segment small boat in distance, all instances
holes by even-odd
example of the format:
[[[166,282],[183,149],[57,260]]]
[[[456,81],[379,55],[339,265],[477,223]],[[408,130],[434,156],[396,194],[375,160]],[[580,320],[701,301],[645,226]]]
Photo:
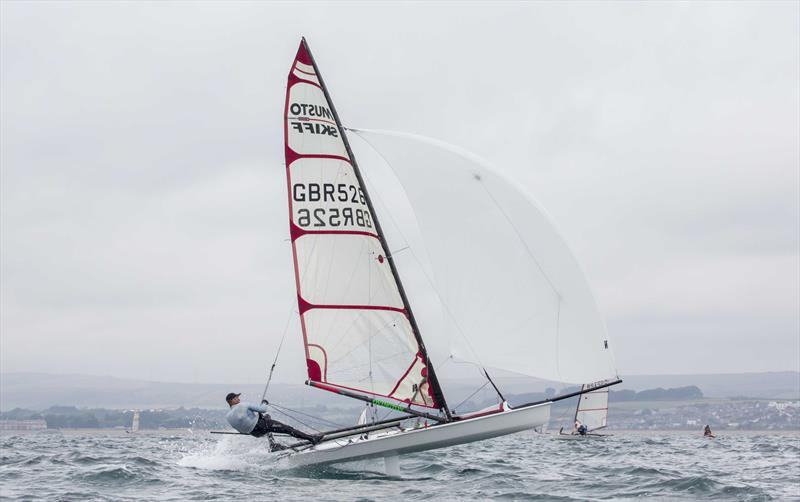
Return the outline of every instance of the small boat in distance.
[[[135,433],[139,431],[140,425],[140,411],[138,410],[133,410],[131,428],[125,432],[131,433]]]
[[[567,433],[563,433],[563,427],[559,430],[559,434],[555,438],[562,439],[604,438],[610,435],[595,433],[599,430],[607,427],[609,387],[600,387],[604,382],[595,382],[597,383],[587,384],[582,386],[581,391],[587,391],[579,396],[571,432]]]
[[[512,183],[471,156],[446,144],[411,135],[344,128],[308,45],[303,38],[289,73],[284,114],[285,160],[289,210],[289,230],[309,386],[390,410],[396,415],[380,420],[363,415],[356,425],[322,433],[321,442],[291,444],[275,453],[292,466],[336,463],[383,457],[388,472],[397,474],[399,455],[493,438],[543,426],[549,421],[551,403],[619,383],[605,329],[584,274],[545,213]],[[487,364],[476,364],[498,396],[496,406],[459,414],[449,404],[450,396],[436,372],[454,357],[455,348],[433,354],[449,341],[443,330],[428,329],[437,349],[429,350],[401,279],[400,259],[417,256],[417,251],[406,242],[390,246],[347,133],[354,134],[373,157],[386,163],[399,180],[415,214],[434,273],[426,276],[457,336],[468,340],[474,354]],[[584,386],[580,391],[511,407],[486,368],[500,367],[521,373],[568,383],[603,380],[596,387]],[[395,224],[386,201],[377,199]],[[417,303],[430,309],[431,301]]]

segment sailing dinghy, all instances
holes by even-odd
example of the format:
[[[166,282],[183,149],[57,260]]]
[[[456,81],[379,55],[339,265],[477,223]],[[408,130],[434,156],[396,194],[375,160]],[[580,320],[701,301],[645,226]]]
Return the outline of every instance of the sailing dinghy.
[[[607,427],[609,387],[600,387],[601,383],[583,385],[581,390],[584,391],[579,397],[573,422],[575,425],[570,433],[564,433],[562,428],[556,438],[563,439],[602,438],[608,437],[609,435],[596,433],[596,431]],[[585,434],[580,434],[577,429],[577,424],[585,425],[586,429]]]
[[[408,135],[344,129],[307,42],[303,38],[289,72],[284,115],[285,153],[291,240],[300,324],[304,343],[309,386],[403,414],[395,417],[327,432],[319,444],[297,443],[278,453],[292,466],[325,464],[384,457],[388,470],[396,471],[397,456],[497,437],[543,426],[550,419],[550,403],[591,390],[511,407],[485,367],[499,367],[532,376],[570,383],[605,380],[604,387],[618,382],[605,330],[584,275],[544,211],[507,180],[466,153],[434,141]],[[414,211],[432,268],[428,278],[449,321],[442,332],[426,332],[426,338],[439,348],[456,330],[487,363],[481,370],[498,395],[498,405],[469,413],[453,411],[436,370],[454,357],[455,349],[439,354],[427,348],[401,279],[401,257],[421,255],[389,245],[364,178],[372,166],[359,167],[347,132],[359,135],[361,147],[376,152],[397,176]],[[474,316],[506,309],[488,323]],[[448,200],[430,198],[431,193],[448,194]],[[496,281],[516,281],[511,289]],[[470,199],[469,205],[458,202],[461,195]],[[486,245],[459,245],[466,240]],[[458,225],[469,224],[468,233]]]

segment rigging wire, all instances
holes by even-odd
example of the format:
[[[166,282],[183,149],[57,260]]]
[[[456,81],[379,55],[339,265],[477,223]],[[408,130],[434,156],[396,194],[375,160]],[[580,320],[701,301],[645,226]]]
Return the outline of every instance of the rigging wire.
[[[565,407],[561,414],[557,417],[555,421],[557,424],[562,423],[563,420],[568,413],[571,413],[572,409],[569,407]]]
[[[329,420],[314,416],[304,412],[279,405],[270,402],[270,405],[278,409],[279,412],[291,418],[296,419],[296,418],[282,410],[285,410],[294,413],[299,414],[317,421],[321,423],[325,423],[328,425],[334,426],[338,428],[342,428],[346,426]]]
[[[477,389],[471,394],[461,402],[453,408],[455,410],[474,396],[491,382],[487,381],[482,385],[482,386]]]
[[[261,401],[265,400],[266,396],[277,362],[279,356],[292,318],[295,312],[294,305],[294,298],[289,310],[290,310],[289,315],[286,322],[282,337],[273,362],[270,368],[268,378],[264,389],[261,397]]]
[[[288,413],[284,412],[280,410],[276,409],[275,411],[284,415],[306,427],[316,432],[321,432],[321,430],[304,422],[296,417],[293,416]]]

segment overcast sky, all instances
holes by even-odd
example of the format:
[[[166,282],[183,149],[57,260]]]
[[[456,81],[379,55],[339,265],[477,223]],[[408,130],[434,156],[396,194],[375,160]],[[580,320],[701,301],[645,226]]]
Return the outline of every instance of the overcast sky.
[[[276,379],[299,382],[305,377],[297,321],[290,313],[295,301],[287,221],[282,125],[286,77],[302,34],[307,37],[345,125],[418,133],[470,149],[516,180],[548,210],[586,272],[609,326],[620,374],[693,373],[798,370],[800,352],[800,2],[707,2],[354,4],[3,2],[1,8],[0,147],[0,322],[2,371],[66,372],[191,382],[262,382],[288,319],[292,321]]]

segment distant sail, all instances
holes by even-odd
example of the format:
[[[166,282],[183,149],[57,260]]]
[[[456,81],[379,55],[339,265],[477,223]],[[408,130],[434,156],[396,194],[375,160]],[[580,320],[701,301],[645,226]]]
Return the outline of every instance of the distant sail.
[[[140,423],[140,413],[138,410],[134,410],[132,419],[131,432],[137,432],[139,431]]]
[[[579,396],[579,401],[576,413],[576,419],[586,426],[589,432],[606,427],[607,426],[609,387],[588,392]],[[597,386],[598,383],[582,385],[582,390],[591,388]]]
[[[429,365],[409,315],[409,309],[403,298],[358,173],[350,156],[333,107],[326,96],[321,78],[303,40],[289,74],[284,116],[286,168],[289,193],[290,231],[292,242],[299,310],[306,351],[308,378],[327,390],[345,389],[393,399],[411,404],[438,409],[437,395],[428,379]]]

